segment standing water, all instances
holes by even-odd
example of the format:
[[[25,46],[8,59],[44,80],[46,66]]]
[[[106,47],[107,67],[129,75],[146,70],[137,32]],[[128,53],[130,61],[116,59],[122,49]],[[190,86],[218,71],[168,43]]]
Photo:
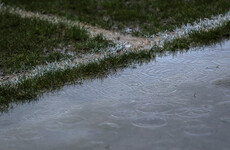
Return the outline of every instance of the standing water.
[[[0,150],[23,150],[27,149],[40,150],[56,150],[60,149],[77,150],[185,150],[230,150],[230,40],[222,45],[195,51],[162,57],[145,65],[128,68],[103,80],[84,81],[83,85],[69,86],[64,87],[60,92],[45,94],[40,100],[34,103],[19,105],[10,112],[0,115]]]

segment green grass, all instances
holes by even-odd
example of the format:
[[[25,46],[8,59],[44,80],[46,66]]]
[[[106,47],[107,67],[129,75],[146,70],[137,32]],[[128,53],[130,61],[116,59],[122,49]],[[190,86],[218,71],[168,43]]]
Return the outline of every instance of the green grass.
[[[149,51],[133,52],[121,55],[122,56],[111,56],[105,59],[98,62],[93,62],[87,65],[82,65],[76,68],[64,70],[64,71],[51,72],[47,73],[43,76],[27,80],[15,86],[8,85],[0,86],[0,107],[1,111],[6,111],[14,104],[29,102],[35,100],[43,93],[51,91],[56,90],[67,84],[74,84],[81,83],[82,80],[88,79],[101,78],[105,77],[109,74],[113,73],[120,69],[127,67],[133,63],[140,63],[147,62],[155,58],[155,55],[165,51],[176,52],[179,50],[185,50],[191,47],[202,46],[211,44],[223,40],[223,38],[229,38],[230,32],[230,23],[228,23],[223,26],[209,32],[195,32],[191,33],[189,37],[175,40],[166,44],[163,48],[155,47]]]
[[[227,12],[230,8],[230,4],[229,0],[48,0],[50,1],[44,0],[1,0],[6,4],[14,6],[18,6],[24,9],[34,11],[38,11],[45,14],[53,14],[66,17],[70,19],[76,19],[94,25],[98,25],[103,28],[124,31],[125,28],[132,28],[132,34],[138,36],[155,34],[161,31],[170,30],[174,29],[177,26],[179,26],[184,23],[191,23],[201,18],[205,18],[214,15]]]
[[[183,23],[192,22],[198,19],[225,12],[230,8],[229,0],[144,0],[140,1],[134,0],[74,0],[38,0],[40,1],[32,0],[1,0],[6,4],[20,7],[27,10],[38,11],[45,14],[52,14],[66,17],[73,20],[77,19],[84,22],[94,25],[96,24],[107,29],[116,29],[121,31],[127,27],[134,29],[138,27],[140,30],[132,32],[137,36],[153,34],[161,31],[170,30]],[[23,72],[34,67],[48,62],[59,61],[71,58],[70,52],[76,55],[99,51],[101,49],[114,45],[111,41],[107,41],[101,34],[92,39],[84,28],[76,27],[70,27],[60,23],[55,25],[46,21],[24,18],[20,18],[19,16],[10,14],[4,11],[0,13],[0,72],[7,74]],[[133,63],[140,63],[147,62],[155,58],[156,53],[163,53],[167,51],[176,52],[179,50],[187,50],[192,47],[208,45],[219,41],[230,36],[230,23],[226,23],[224,26],[210,31],[202,31],[190,33],[189,37],[181,38],[166,43],[163,48],[154,47],[149,51],[132,52],[124,54],[120,56],[111,56],[98,62],[92,62],[86,65],[81,65],[72,69],[60,70],[53,72],[49,72],[42,76],[28,79],[14,86],[10,85],[0,85],[0,111],[6,111],[14,104],[29,102],[36,99],[43,93],[59,89],[67,84],[72,84],[81,83],[81,81],[87,79],[102,78],[108,75],[126,67]]]
[[[63,24],[58,24],[54,25],[46,21],[42,21],[34,19],[29,19],[25,18],[23,19],[16,15],[9,14],[3,11],[0,15],[0,66],[0,70],[7,74],[15,73],[25,71],[37,65],[45,64],[47,62],[59,61],[65,59],[72,57],[68,52],[72,51],[74,55],[82,53],[87,53],[103,48],[113,45],[112,42],[105,40],[100,34],[94,38],[90,38],[86,30],[82,28],[78,27],[68,27]]]
[[[28,102],[36,100],[37,97],[43,93],[51,91],[56,90],[67,84],[81,83],[82,80],[107,77],[107,75],[115,72],[120,69],[127,67],[133,63],[141,63],[150,61],[154,56],[153,51],[143,51],[139,53],[134,53],[134,52],[120,56],[112,56],[98,62],[93,62],[87,65],[82,65],[78,67],[71,69],[61,70],[54,72],[49,72],[44,75],[43,76],[26,80],[16,86],[8,85],[0,86],[0,111],[6,111],[12,107],[12,103],[16,104]]]
[[[222,27],[221,27],[207,31],[198,31],[190,33],[189,37],[183,38],[179,38],[174,40],[170,42],[165,43],[164,48],[161,50],[166,51],[173,51],[184,50],[188,50],[189,48],[196,47],[206,46],[209,45],[214,44],[221,41],[226,38],[230,38],[230,22],[228,22]]]

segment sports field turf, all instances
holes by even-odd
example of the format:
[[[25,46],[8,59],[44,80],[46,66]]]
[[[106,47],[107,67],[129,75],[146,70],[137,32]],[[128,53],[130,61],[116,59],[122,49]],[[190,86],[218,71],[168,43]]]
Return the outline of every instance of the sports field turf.
[[[144,41],[146,35],[150,41],[155,39],[149,37],[159,32],[170,32],[159,36],[173,36],[175,28],[180,29],[181,25],[189,23],[192,25],[198,25],[192,22],[211,17],[218,14],[220,19],[225,13],[229,11],[230,3],[226,0],[146,0],[140,1],[134,0],[130,1],[126,0],[77,0],[73,1],[69,0],[42,0],[38,1],[34,0],[1,0],[5,4],[0,6],[0,100],[0,110],[6,111],[13,103],[27,102],[46,92],[60,88],[64,85],[78,83],[84,79],[99,78],[117,70],[126,67],[135,62],[142,63],[153,59],[158,52],[186,50],[192,47],[207,45],[219,41],[224,38],[229,38],[230,32],[230,23],[228,20],[216,27],[208,30],[204,29],[197,31],[187,33],[186,36],[179,36],[169,41],[163,42],[163,45],[154,45],[149,49],[133,50],[129,48],[127,51],[121,43],[116,43],[120,39],[119,35],[114,42],[106,38],[111,34],[118,35],[125,32],[129,33],[133,36],[140,36],[140,39]],[[14,8],[21,9],[30,13],[36,12],[40,15],[55,16],[73,21],[78,21],[98,27],[95,30],[102,28],[104,35],[91,36],[90,29],[85,29],[84,26],[73,26],[65,24],[62,22],[53,23],[48,20],[44,20],[37,18],[23,17],[23,14],[12,13],[9,10]],[[60,65],[52,65],[57,62],[69,63],[63,67]],[[43,70],[45,73],[34,73],[33,70]],[[114,55],[109,51],[114,48],[116,50]],[[75,63],[80,59],[85,63]],[[124,44],[129,47],[128,40]],[[6,6],[11,9],[1,9]],[[230,13],[226,15],[230,20]],[[105,55],[105,57],[98,57],[101,55]],[[13,80],[8,82],[8,78]],[[91,57],[83,57],[89,55]],[[20,79],[15,81],[15,78]]]
[[[66,17],[70,19],[77,20],[88,23],[93,25],[97,25],[103,28],[122,31],[125,32],[130,32],[134,35],[144,35],[146,36],[158,33],[167,30],[171,30],[183,24],[191,23],[200,19],[207,18],[211,16],[227,12],[230,8],[230,4],[229,0],[48,0],[50,1],[44,0],[2,0],[4,3],[26,9],[27,10],[40,12],[44,14],[53,14]]]

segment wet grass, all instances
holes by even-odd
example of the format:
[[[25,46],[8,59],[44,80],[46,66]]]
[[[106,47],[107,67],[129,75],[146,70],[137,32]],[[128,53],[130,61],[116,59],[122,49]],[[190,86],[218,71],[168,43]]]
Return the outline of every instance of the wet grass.
[[[199,18],[209,17],[213,15],[226,12],[230,7],[230,3],[226,0],[164,0],[163,2],[159,0],[147,0],[139,1],[135,0],[131,1],[127,0],[100,0],[87,0],[83,1],[77,0],[73,1],[69,0],[53,0],[47,1],[43,0],[37,1],[33,0],[29,1],[25,0],[1,0],[7,4],[21,7],[27,10],[38,11],[45,14],[52,14],[64,16],[70,19],[75,19],[95,25],[96,24],[104,28],[122,30],[128,27],[133,29],[132,34],[139,36],[147,35],[167,30],[171,30],[183,23],[192,22]],[[34,19],[22,18],[16,15],[9,14],[6,12],[0,12],[0,73],[7,74],[22,72],[26,71],[38,65],[45,64],[49,62],[59,61],[71,58],[73,53],[75,55],[98,51],[101,49],[115,45],[110,41],[105,40],[101,34],[92,39],[84,28],[76,27],[69,27],[63,24],[52,24],[48,22]],[[131,52],[117,56],[111,56],[97,62],[92,62],[86,65],[81,65],[72,69],[58,70],[54,72],[47,72],[42,76],[28,79],[16,85],[0,85],[0,111],[7,111],[14,104],[29,102],[34,100],[44,93],[58,89],[68,84],[77,84],[86,79],[102,78],[119,70],[129,66],[134,63],[140,63],[147,62],[155,58],[156,53],[163,53],[167,51],[174,52],[186,50],[192,47],[196,47],[208,45],[221,41],[224,38],[229,38],[230,34],[230,23],[227,23],[222,27],[217,28],[210,31],[202,31],[190,33],[189,37],[181,38],[165,43],[164,48],[154,47],[149,51]]]
[[[82,28],[78,27],[68,27],[63,24],[52,24],[48,22],[34,19],[21,18],[16,15],[9,14],[6,12],[1,12],[0,15],[0,55],[0,70],[5,74],[17,73],[28,70],[37,65],[45,64],[48,62],[59,61],[70,58],[74,55],[81,53],[87,53],[103,48],[114,45],[111,42],[106,40],[100,35],[93,38],[90,38],[86,30]],[[70,56],[69,52],[72,52]]]
[[[139,63],[148,62],[153,59],[154,59],[156,54],[163,53],[167,51],[174,52],[188,50],[188,48],[200,46],[209,45],[220,41],[224,38],[229,38],[230,32],[230,23],[226,23],[225,25],[214,30],[207,32],[195,32],[191,33],[189,37],[175,40],[171,42],[166,43],[163,48],[155,47],[152,50],[148,51],[132,52],[124,54],[120,56],[111,56],[98,62],[92,62],[86,65],[81,65],[73,69],[59,70],[55,72],[48,72],[43,76],[27,80],[15,86],[9,85],[0,86],[0,107],[1,111],[7,111],[11,108],[12,104],[16,104],[28,102],[36,100],[41,94],[51,91],[56,90],[68,84],[81,84],[81,81],[87,79],[103,78],[110,74],[114,73],[118,70],[122,69],[129,66],[134,63]]]
[[[153,51],[143,51],[139,53],[132,52],[132,53],[125,54],[121,56],[112,56],[102,60],[98,62],[92,62],[87,65],[81,65],[78,67],[72,69],[60,70],[53,72],[49,72],[44,75],[43,76],[26,80],[16,86],[8,85],[0,86],[0,111],[6,111],[10,108],[12,103],[16,104],[28,102],[36,100],[37,97],[43,93],[59,89],[65,85],[70,84],[74,84],[81,83],[82,80],[89,79],[101,78],[105,77],[109,74],[113,73],[120,69],[127,67],[133,63],[142,63],[151,60],[154,56]]]
[[[230,37],[230,22],[227,23],[221,27],[207,31],[198,31],[190,33],[188,37],[183,38],[179,38],[169,42],[166,42],[163,49],[160,51],[174,51],[183,50],[187,50],[190,48],[205,46],[217,43],[227,38],[228,40]]]
[[[66,17],[74,20],[76,19],[94,25],[98,25],[103,28],[123,31],[127,28],[131,29],[133,35],[139,36],[155,34],[156,33],[167,30],[171,30],[178,26],[196,21],[197,19],[210,17],[211,15],[215,15],[227,12],[230,8],[229,0],[162,0],[102,0],[48,0],[50,1],[44,0],[1,0],[6,4],[14,6],[18,6],[27,10],[36,11],[46,14],[53,14]]]

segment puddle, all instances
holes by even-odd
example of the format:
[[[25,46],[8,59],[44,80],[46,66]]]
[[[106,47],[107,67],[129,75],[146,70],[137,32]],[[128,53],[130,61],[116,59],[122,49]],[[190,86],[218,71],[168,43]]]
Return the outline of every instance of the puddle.
[[[146,64],[125,69],[123,71],[102,80],[85,81],[83,85],[67,86],[57,93],[50,93],[43,96],[40,100],[35,103],[26,104],[16,106],[10,113],[0,115],[0,150],[6,150],[42,149],[49,150],[67,149],[80,150],[141,150],[139,149],[150,150],[166,150],[170,149],[181,150],[187,149],[194,150],[200,149],[205,150],[227,150],[230,146],[230,84],[230,41],[226,41],[223,45],[220,45],[186,53],[180,53],[163,57],[157,57],[156,60]]]

